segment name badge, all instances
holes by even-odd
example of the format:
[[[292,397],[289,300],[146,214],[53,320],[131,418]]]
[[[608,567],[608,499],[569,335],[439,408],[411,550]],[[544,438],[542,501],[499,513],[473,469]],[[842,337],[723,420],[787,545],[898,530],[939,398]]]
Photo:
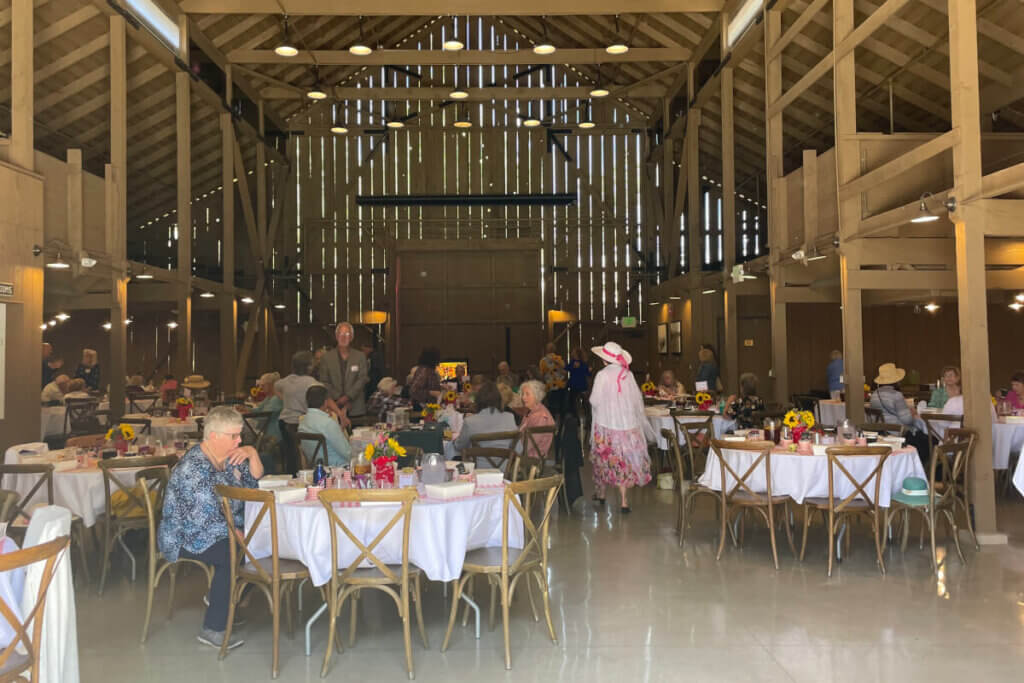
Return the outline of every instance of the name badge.
[[[350,371],[354,372],[358,372],[359,368],[359,366],[357,365],[353,365],[350,367]]]

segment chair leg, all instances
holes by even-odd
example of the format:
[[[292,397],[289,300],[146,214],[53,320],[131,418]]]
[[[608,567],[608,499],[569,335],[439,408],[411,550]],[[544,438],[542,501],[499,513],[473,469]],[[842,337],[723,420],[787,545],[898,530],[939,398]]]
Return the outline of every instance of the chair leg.
[[[511,669],[510,643],[509,620],[509,585],[508,576],[503,574],[501,577],[501,598],[505,659],[505,667],[507,671]]]
[[[886,570],[883,553],[884,539],[881,524],[880,512],[876,506],[874,510],[873,520],[874,524],[874,538],[876,549],[876,555],[880,571],[885,576]]]
[[[225,631],[218,657],[219,660],[224,660],[228,651],[228,646],[233,627],[236,606],[241,592],[240,586],[233,584],[229,593],[229,609]]]
[[[272,678],[276,679],[279,674],[279,647],[281,604],[281,587],[279,581],[274,581],[271,587],[272,597]]]
[[[938,567],[936,546],[935,533],[935,511],[930,509],[928,512],[927,517],[930,535],[931,549],[931,555],[933,570],[938,574]]]
[[[488,581],[490,585],[490,597],[489,630],[493,631],[495,627],[495,619],[496,615],[495,610],[498,585],[492,580],[490,574],[488,577]]]
[[[827,521],[828,531],[828,553],[827,576],[831,578],[835,554],[835,526],[834,513],[830,508]]]
[[[414,579],[413,590],[413,599],[415,603],[416,613],[418,628],[422,643],[425,649],[429,649],[429,641],[425,630],[422,612],[422,598],[420,574],[416,574]]]
[[[784,516],[783,523],[786,533],[788,543],[794,558],[797,554],[793,537],[793,530],[791,522],[791,518],[788,501],[783,504]]]
[[[103,554],[101,559],[102,565],[100,579],[97,592],[101,597],[105,586],[105,582],[107,574],[110,555],[112,548],[111,527],[112,523],[110,519],[104,520],[104,545]]]
[[[168,610],[167,619],[170,620],[173,615],[174,597],[176,583],[177,567],[172,564],[168,570],[169,579]],[[207,594],[209,591],[209,581],[208,583]]]
[[[546,577],[543,571],[538,570],[536,576],[541,593],[544,611],[551,639],[554,644],[558,643],[552,620],[550,608],[549,589]]]
[[[903,514],[903,526],[902,535],[901,550],[905,555],[909,537],[910,517],[910,513],[909,509],[904,509]]]
[[[156,579],[155,575],[156,561],[151,561],[148,565],[147,598],[146,610],[144,622],[140,640],[140,644],[145,644],[148,635],[148,631],[150,626]]]
[[[951,528],[951,532],[958,555],[962,564],[966,564],[966,560],[962,550],[959,538],[959,532],[955,517],[955,510],[943,510],[944,513]]]
[[[724,550],[726,540],[728,521],[727,507],[723,504],[721,508],[720,540],[716,558],[719,561]]]
[[[357,626],[358,604],[360,596],[359,589],[352,591],[350,600],[351,604],[350,622],[349,641],[349,647],[353,647],[355,642]]]
[[[529,580],[529,576],[527,576],[525,582],[532,615],[535,622],[539,621],[539,617],[536,608],[533,594],[532,590],[532,586]]]
[[[85,530],[84,524],[79,518],[74,525],[75,529],[76,543],[78,548],[81,565],[85,576],[86,584],[91,583],[91,578],[89,565],[86,551]]]
[[[329,584],[327,597],[328,607],[328,639],[325,648],[325,653],[321,673],[321,678],[325,678],[329,669],[330,660],[335,643],[340,647],[340,641],[336,634],[336,621],[338,614],[338,597],[334,579]]]
[[[452,593],[452,604],[449,622],[441,649],[442,653],[447,650],[454,625],[457,619],[461,596],[463,588],[467,580],[472,575],[466,575],[455,581]]]
[[[415,678],[412,653],[409,612],[409,602],[410,600],[408,582],[406,579],[406,583],[401,589],[401,606],[402,614],[403,634],[408,676],[411,681]]]
[[[772,511],[774,506],[769,502],[768,508],[769,512],[768,519],[768,523],[773,562],[775,569],[778,570],[779,568],[774,522],[774,516]]]
[[[806,505],[804,505],[803,526],[801,549],[799,559],[802,563],[804,561],[809,527],[813,514],[813,509]]]
[[[974,524],[971,518],[969,503],[969,500],[965,499],[959,499],[958,497],[957,501],[963,509],[965,518],[965,524],[970,533],[974,543],[976,552],[980,552],[980,545],[977,538],[974,527]]]

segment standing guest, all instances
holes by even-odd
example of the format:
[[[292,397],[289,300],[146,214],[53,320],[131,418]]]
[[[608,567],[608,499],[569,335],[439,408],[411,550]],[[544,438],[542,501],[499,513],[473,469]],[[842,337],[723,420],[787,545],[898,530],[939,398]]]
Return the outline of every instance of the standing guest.
[[[159,389],[161,396],[161,400],[164,406],[172,406],[177,398],[178,390],[178,383],[173,374],[166,374]]]
[[[519,383],[518,377],[510,370],[509,362],[501,361],[497,367],[497,371],[496,384],[501,385],[505,385],[514,391],[518,389]]]
[[[59,404],[64,402],[65,394],[70,391],[69,387],[71,380],[67,375],[62,374],[57,376],[54,380],[48,383],[43,389],[41,393],[41,403],[53,405]]]
[[[86,385],[90,390],[99,391],[101,378],[100,366],[98,362],[98,355],[96,351],[92,349],[83,349],[82,356],[82,361],[76,370],[74,377],[83,379]]]
[[[926,468],[929,464],[930,450],[929,438],[925,430],[919,428],[917,411],[907,403],[905,398],[898,388],[906,373],[893,363],[886,363],[879,366],[878,375],[874,380],[877,387],[870,397],[870,407],[882,411],[882,423],[901,424],[905,427],[904,435],[908,444],[914,446]]]
[[[293,473],[298,470],[297,455],[297,440],[296,435],[300,419],[307,411],[306,392],[312,386],[320,384],[311,374],[314,355],[308,351],[298,351],[292,357],[292,373],[276,382],[275,390],[283,403],[279,418],[279,427],[282,435],[284,468],[286,472]]]
[[[173,469],[166,490],[158,537],[160,551],[170,563],[182,558],[199,560],[214,567],[214,573],[208,596],[208,605],[198,639],[200,643],[219,648],[224,640],[230,597],[230,570],[229,529],[215,487],[221,485],[256,489],[264,471],[256,450],[250,446],[240,446],[243,423],[241,415],[228,406],[217,406],[205,417],[202,442],[188,451]],[[244,511],[241,502],[232,501],[232,512],[236,529],[244,529]],[[228,642],[228,649],[236,648],[245,642],[239,639]]]
[[[326,347],[320,346],[313,353],[313,365],[310,375],[319,380],[320,378],[320,367],[323,357],[328,350]]]
[[[409,396],[415,408],[421,407],[425,404],[437,401],[441,394],[441,387],[440,378],[437,372],[437,367],[440,361],[440,353],[438,349],[431,347],[427,347],[421,352],[418,363],[408,384],[409,390]]]
[[[568,374],[568,383],[571,405],[575,408],[578,402],[585,396],[589,386],[590,369],[586,362],[585,356],[582,348],[576,346],[570,354],[570,361],[567,368]]]
[[[324,354],[320,366],[319,378],[328,388],[330,397],[339,408],[347,408],[347,414],[354,417],[366,415],[366,401],[364,389],[369,379],[369,366],[367,358],[362,351],[351,347],[354,335],[354,328],[349,322],[341,322],[336,327],[337,348]]]
[[[827,376],[828,389],[832,400],[839,400],[843,389],[843,384],[842,380],[844,371],[843,353],[838,350],[833,350],[830,355],[830,362],[828,363],[826,372]]]
[[[606,342],[603,346],[591,348],[593,352],[605,362],[605,367],[596,374],[590,398],[593,414],[593,424],[591,432],[591,448],[596,492],[594,498],[601,504],[605,503],[606,487],[613,486],[619,488],[622,514],[631,512],[626,493],[630,487],[647,485],[651,478],[647,442],[656,440],[655,434],[645,414],[642,394],[629,367],[632,357],[615,342]]]
[[[755,418],[754,414],[765,409],[764,401],[757,396],[758,384],[758,377],[752,373],[743,373],[740,378],[740,391],[738,395],[731,395],[726,402],[725,414],[735,420],[737,428],[746,429],[760,427]]]
[[[957,395],[950,393],[950,387],[960,387],[961,378],[961,374],[958,367],[949,365],[943,368],[941,374],[941,380],[939,386],[932,390],[928,403],[929,407],[934,408],[943,409],[951,395]]]
[[[484,381],[476,392],[476,405],[478,412],[465,418],[462,428],[453,445],[456,451],[460,452],[471,445],[471,437],[476,434],[483,434],[497,432],[507,432],[516,430],[515,418],[511,413],[502,411],[502,396],[496,383],[489,381]],[[480,445],[486,447],[507,448],[510,441],[484,441]]]
[[[660,376],[657,388],[659,398],[675,400],[682,397],[685,393],[684,389],[681,383],[677,381],[674,372],[669,369],[663,371]]]
[[[401,388],[395,379],[386,376],[377,383],[377,390],[371,396],[368,403],[368,413],[376,417],[378,421],[382,422],[386,421],[387,413],[402,407],[409,407],[411,404],[409,400],[402,397],[400,392]]]
[[[43,341],[42,348],[42,382],[41,386],[45,386],[53,381],[59,371],[63,366],[63,359],[52,356],[52,344]]]
[[[702,345],[698,352],[699,364],[695,378],[695,382],[705,382],[707,386],[707,391],[713,392],[718,390],[719,382],[719,369],[715,359],[715,355],[712,349],[706,345]]]
[[[1005,399],[1010,408],[1015,411],[1024,411],[1024,371],[1016,371],[1011,378],[1011,389],[1006,395]]]
[[[307,412],[301,417],[297,432],[319,434],[325,437],[327,451],[326,456],[328,466],[335,467],[347,466],[351,458],[351,446],[338,421],[324,410],[328,395],[328,390],[324,385],[316,384],[307,389],[306,394]],[[311,464],[316,450],[316,444],[304,440],[300,445],[306,455],[307,462]]]
[[[545,395],[545,385],[538,380],[528,380],[521,385],[519,393],[526,413],[520,425],[520,433],[531,427],[553,426],[555,422],[553,417],[543,402]],[[536,443],[536,449],[524,434],[517,443],[516,450],[520,453],[532,458],[539,459],[545,453],[549,453],[554,434],[539,434],[532,437]]]
[[[565,405],[567,398],[567,373],[564,359],[556,353],[556,347],[554,343],[548,343],[545,348],[545,356],[538,362],[538,367],[543,379],[547,393],[547,404],[551,412],[556,415],[562,414],[565,410]]]

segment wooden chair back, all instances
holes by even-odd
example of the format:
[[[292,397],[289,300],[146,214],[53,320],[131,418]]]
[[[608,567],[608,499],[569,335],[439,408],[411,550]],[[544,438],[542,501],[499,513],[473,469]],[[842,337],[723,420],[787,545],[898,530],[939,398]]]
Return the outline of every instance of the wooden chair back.
[[[26,680],[19,674],[31,670],[31,681],[38,681],[41,641],[47,595],[52,582],[57,564],[69,546],[71,536],[62,536],[51,541],[13,552],[0,555],[0,573],[19,568],[26,568],[35,563],[44,562],[39,580],[39,587],[35,597],[35,603],[22,619],[22,605],[9,605],[0,594],[0,614],[14,632],[12,640],[0,653],[0,668],[4,680]]]
[[[559,489],[563,484],[563,476],[558,474],[542,478],[535,478],[536,470],[531,470],[531,478],[506,485],[504,492],[502,511],[502,557],[501,564],[504,576],[516,572],[531,564],[539,564],[546,569],[549,545],[550,515],[556,500]],[[522,550],[513,564],[509,565],[509,524],[513,508],[522,519],[524,530]],[[531,514],[534,496],[542,497],[544,502],[540,507],[539,522],[535,522]]]
[[[677,437],[675,432],[670,429],[664,428],[659,431],[669,445],[669,449],[673,455],[677,479],[676,486],[681,487],[683,481],[687,478],[685,474],[684,463]]]
[[[229,554],[232,571],[232,586],[238,569],[244,561],[247,570],[254,571],[264,583],[271,584],[275,579],[280,580],[280,563],[278,541],[278,525],[276,503],[273,491],[257,489],[217,485],[214,490],[221,499],[223,514],[229,529]],[[271,571],[269,575],[250,548],[252,540],[262,521],[269,514],[270,523],[271,547]],[[247,502],[259,503],[260,507],[249,527],[248,533],[243,534],[241,529],[237,529],[232,505],[236,502],[243,505]]]
[[[94,398],[70,398],[65,400],[65,416],[64,431],[65,435],[72,436],[87,434],[93,434],[104,430],[100,421],[99,400]]]
[[[867,422],[869,423],[862,423],[857,425],[857,429],[862,432],[875,432],[880,434],[884,433],[891,436],[904,436],[905,430],[905,426],[901,424],[897,423]]]
[[[693,416],[681,415],[673,417],[677,434],[677,440],[680,447],[685,444],[687,458],[689,465],[690,479],[696,480],[704,470],[706,463],[706,454],[713,435],[713,414],[700,413],[700,421],[694,421]],[[699,463],[700,472],[696,471]]]
[[[869,407],[865,407],[865,417],[868,422],[879,423],[883,422],[883,411],[880,409]]]
[[[11,505],[8,514],[2,521],[14,522],[21,514],[30,519],[26,509],[39,490],[46,490],[46,503],[52,506],[54,499],[53,474],[55,469],[52,464],[42,463],[38,464],[0,465],[0,484],[7,474],[15,475],[24,474],[36,474],[40,475],[26,495]]]
[[[322,463],[325,467],[327,464],[327,444],[325,435],[299,431],[297,432],[300,469],[314,469],[318,463]],[[309,442],[315,444],[312,459],[307,458],[306,451],[303,447],[304,442]]]
[[[929,505],[934,509],[954,506],[956,498],[965,490],[970,461],[972,443],[969,439],[960,441],[947,441],[933,446],[929,472]]]
[[[149,538],[150,561],[154,560],[156,549],[156,533],[162,513],[164,499],[170,475],[170,470],[167,466],[146,467],[136,473],[135,479],[137,484],[140,484],[146,495],[140,496],[144,505],[150,533]]]
[[[768,505],[772,495],[771,472],[771,453],[774,443],[770,441],[724,441],[715,439],[710,444],[717,457],[720,470],[722,494],[727,502],[741,491],[760,503]],[[741,476],[723,455],[722,450],[734,450],[750,452],[754,459]],[[755,491],[751,481],[759,470],[763,470],[766,484],[764,491]]]
[[[548,460],[555,443],[555,437],[558,428],[557,425],[545,425],[541,426],[528,427],[522,430],[522,433],[525,438],[523,452],[524,456],[540,460],[542,463]],[[542,449],[539,445],[537,438],[538,435],[549,435],[553,436],[546,449]]]
[[[949,429],[958,429],[963,428],[964,415],[933,413],[922,413],[921,417],[925,424],[930,444],[932,448],[945,441],[944,432]]]
[[[337,577],[342,582],[353,582],[355,572],[366,562],[371,563],[391,583],[404,585],[408,579],[409,564],[408,559],[409,536],[412,506],[418,495],[414,488],[398,489],[326,489],[319,492],[318,499],[327,511],[331,529],[332,577]],[[334,504],[359,503],[364,501],[378,503],[394,503],[398,505],[398,509],[391,519],[369,543],[364,543],[337,513]],[[399,575],[374,552],[397,524],[401,524],[401,566]],[[358,556],[339,573],[339,531],[359,550]]]
[[[833,446],[826,449],[829,464],[828,475],[828,495],[830,508],[836,513],[844,512],[856,499],[862,499],[874,507],[878,506],[882,469],[892,449],[887,446]],[[878,458],[874,467],[866,477],[859,479],[851,472],[841,458],[854,458],[852,457]],[[853,492],[836,502],[836,471],[842,474],[840,481],[846,480],[853,488]],[[873,482],[873,491],[869,492]]]
[[[817,396],[806,394],[793,394],[791,397],[791,401],[796,409],[800,411],[809,411],[813,413],[817,407],[819,399]]]
[[[9,516],[12,509],[17,503],[20,498],[20,493],[13,490],[0,489],[0,522],[7,522],[10,518]]]
[[[129,393],[125,392],[129,403],[129,413],[143,413],[152,414],[157,405],[156,405],[160,398],[159,392],[133,392]]]
[[[515,448],[521,435],[519,431],[507,431],[503,432],[496,432],[476,434],[470,437],[471,446],[463,450],[462,455],[464,461],[472,462],[478,465],[480,460],[485,461],[489,467],[500,469],[504,463],[507,467],[516,456]],[[489,443],[496,441],[504,441],[509,443],[508,447],[483,446],[482,443]]]
[[[132,503],[129,509],[147,510],[147,495],[142,495],[141,491],[133,485],[129,486],[122,482],[115,474],[117,470],[162,467],[169,471],[177,462],[177,456],[139,456],[107,459],[98,461],[97,465],[101,470],[103,475],[105,502],[105,510],[108,522],[118,519],[118,515],[112,506],[111,499],[112,494],[117,491],[122,491]]]
[[[97,434],[83,435],[68,438],[65,443],[65,447],[92,448],[102,447],[106,442],[106,436],[104,432]]]
[[[257,447],[259,446],[266,432],[273,414],[271,411],[252,411],[247,413],[242,413],[243,425],[243,429],[242,433],[243,443]]]
[[[152,423],[151,418],[138,418],[122,417],[118,422],[119,425],[131,425],[138,435],[151,435],[152,431],[151,427]]]

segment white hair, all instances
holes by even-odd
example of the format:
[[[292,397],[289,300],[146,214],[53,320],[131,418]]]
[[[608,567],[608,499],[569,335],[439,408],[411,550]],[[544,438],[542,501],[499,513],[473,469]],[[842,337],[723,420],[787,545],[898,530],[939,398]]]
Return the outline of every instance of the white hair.
[[[348,329],[351,331],[354,337],[354,326],[350,322],[346,321],[342,321],[337,324],[335,328],[335,335],[336,337],[340,330],[343,326],[350,328]]]
[[[259,382],[262,385],[270,385],[272,390],[277,381],[281,379],[280,373],[276,372],[269,372],[271,373],[266,373],[261,376]]]
[[[546,388],[544,384],[538,380],[528,380],[520,386],[520,394],[524,388],[528,388],[538,403],[542,402],[546,394]]]
[[[226,434],[230,428],[241,428],[243,425],[243,419],[241,414],[231,407],[227,406],[218,406],[211,409],[204,420],[203,431],[203,441],[207,440],[214,433]]]

